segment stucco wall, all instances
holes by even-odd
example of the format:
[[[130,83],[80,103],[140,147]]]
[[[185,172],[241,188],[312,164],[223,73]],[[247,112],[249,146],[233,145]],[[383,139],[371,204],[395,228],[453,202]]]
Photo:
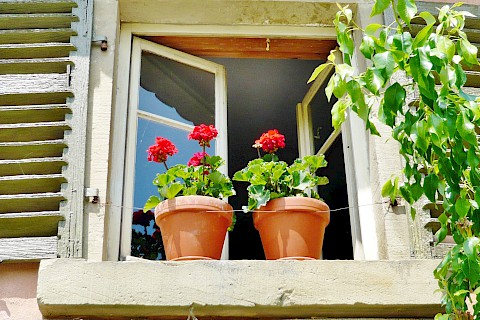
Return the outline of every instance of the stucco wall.
[[[42,316],[38,307],[36,298],[39,263],[17,263],[13,264],[0,264],[0,320],[41,320]]]

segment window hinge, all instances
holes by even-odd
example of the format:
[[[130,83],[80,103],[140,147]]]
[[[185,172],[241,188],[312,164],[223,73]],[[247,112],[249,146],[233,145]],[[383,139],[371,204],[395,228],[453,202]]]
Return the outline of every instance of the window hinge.
[[[85,188],[84,191],[84,195],[87,199],[88,197],[88,201],[95,204],[98,203],[99,199],[99,192],[98,188]]]
[[[99,36],[94,36],[92,39],[92,43],[100,46],[100,47],[102,51],[106,51],[108,48],[108,42],[107,37],[102,35],[97,35]]]

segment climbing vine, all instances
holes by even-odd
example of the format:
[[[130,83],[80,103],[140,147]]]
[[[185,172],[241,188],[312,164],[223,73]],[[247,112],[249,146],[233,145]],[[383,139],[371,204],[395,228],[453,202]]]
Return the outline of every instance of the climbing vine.
[[[400,153],[405,160],[404,179],[393,177],[382,187],[382,195],[391,199],[392,204],[399,195],[411,204],[424,197],[441,207],[442,213],[438,218],[441,226],[436,235],[439,244],[450,232],[456,244],[434,271],[443,295],[442,300],[446,313],[436,315],[438,319],[465,319],[480,318],[480,302],[476,304],[476,297],[480,292],[480,150],[479,142],[480,126],[480,98],[466,93],[463,88],[467,79],[464,66],[478,65],[477,47],[470,43],[464,30],[465,17],[472,16],[469,12],[457,11],[461,4],[441,7],[436,17],[428,12],[418,12],[414,0],[376,0],[371,15],[381,14],[390,7],[396,20],[390,25],[371,24],[364,28],[357,25],[348,6],[341,7],[334,20],[339,48],[344,61],[338,61],[332,51],[326,63],[317,67],[309,81],[313,81],[328,64],[334,64],[335,71],[326,88],[328,100],[333,95],[338,98],[332,109],[332,122],[337,130],[344,121],[348,110],[355,112],[365,123],[371,134],[379,135],[373,120],[374,116],[392,129],[392,136],[399,143]],[[359,50],[369,63],[365,72],[357,74],[354,65],[354,34],[357,30],[363,36]],[[423,19],[424,27],[417,32],[413,32],[411,23],[412,19]],[[396,73],[402,73],[406,81],[397,82],[391,77]],[[415,216],[414,207],[411,215]]]

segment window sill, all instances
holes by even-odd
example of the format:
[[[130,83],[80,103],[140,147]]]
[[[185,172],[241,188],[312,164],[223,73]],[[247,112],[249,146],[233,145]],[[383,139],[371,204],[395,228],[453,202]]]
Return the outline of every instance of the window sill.
[[[438,262],[434,260],[368,261],[215,261],[169,262],[132,261],[122,262],[89,262],[84,260],[56,259],[42,261],[40,266],[37,296],[40,309],[45,318],[62,317],[168,317],[188,317],[191,308],[195,316],[224,317],[293,317],[298,318],[321,317],[432,317],[440,310],[440,294],[433,292],[438,288],[432,273]]]

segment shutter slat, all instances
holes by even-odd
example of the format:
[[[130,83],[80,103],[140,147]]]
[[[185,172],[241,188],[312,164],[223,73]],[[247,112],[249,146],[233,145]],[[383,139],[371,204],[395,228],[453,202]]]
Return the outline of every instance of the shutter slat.
[[[76,49],[71,43],[49,42],[51,43],[19,44],[4,44],[0,45],[0,58],[5,59],[11,59],[18,58],[16,59],[29,58],[44,58],[67,57],[70,52]]]
[[[6,105],[10,106],[19,105],[23,105],[31,103],[44,104],[60,104],[65,103],[67,98],[73,96],[72,92],[68,91],[62,91],[58,92],[32,93],[27,92],[22,94],[0,94],[0,105]]]
[[[27,159],[7,160],[0,160],[0,176],[23,175],[46,174],[53,174],[62,172],[62,167],[67,164],[63,157],[46,157],[44,158],[31,158]]]
[[[39,74],[48,73],[66,73],[68,65],[73,65],[69,58],[41,58],[39,59],[0,59],[0,74],[31,74],[35,73]]]
[[[51,28],[69,28],[71,23],[78,20],[78,18],[69,13],[44,13],[40,14],[0,14],[0,29],[28,29]]]
[[[57,13],[67,13],[71,12],[73,8],[77,7],[76,1],[54,0],[18,0],[14,1],[8,0],[2,0],[0,3],[0,13],[4,14],[11,13],[9,14],[20,13],[50,13],[48,12]]]
[[[10,74],[6,75],[0,75],[0,95],[19,94],[53,93],[64,92],[70,92],[67,74]]]
[[[70,108],[65,104],[58,104],[54,105],[41,105],[19,106],[0,106],[0,124],[24,123],[28,123],[52,121],[60,121],[64,120],[67,113],[71,113]]]
[[[68,28],[59,28],[57,29],[36,29],[4,30],[0,30],[0,44],[10,44],[33,43],[58,42],[68,42],[71,36],[77,35],[72,29]]]
[[[63,217],[59,211],[43,211],[39,212],[1,213],[0,216],[0,238],[8,238],[27,237],[38,236],[40,237],[53,236],[57,235],[58,229],[57,225],[59,221],[63,220]]]
[[[61,121],[57,122],[26,123],[0,124],[0,142],[15,142],[37,140],[47,140],[62,139],[64,135],[64,131],[70,129],[70,128],[65,121]]]
[[[6,213],[10,212],[14,213],[19,212],[52,211],[58,210],[60,201],[65,200],[63,193],[59,192],[52,192],[50,193],[24,194],[8,195],[0,195],[0,213]]]
[[[0,142],[0,160],[15,159],[35,158],[46,157],[58,157],[62,156],[64,150],[67,146],[63,139],[55,139],[57,140],[39,141],[17,142]]]
[[[61,189],[61,184],[67,181],[62,174],[47,174],[45,175],[24,175],[10,176],[0,177],[0,194],[7,195],[21,194],[34,193],[38,193],[59,192]]]
[[[8,238],[0,239],[0,261],[9,260],[15,260],[19,261],[30,260],[36,260],[56,258],[57,256],[57,239],[56,235],[51,237],[37,237],[15,238]]]

